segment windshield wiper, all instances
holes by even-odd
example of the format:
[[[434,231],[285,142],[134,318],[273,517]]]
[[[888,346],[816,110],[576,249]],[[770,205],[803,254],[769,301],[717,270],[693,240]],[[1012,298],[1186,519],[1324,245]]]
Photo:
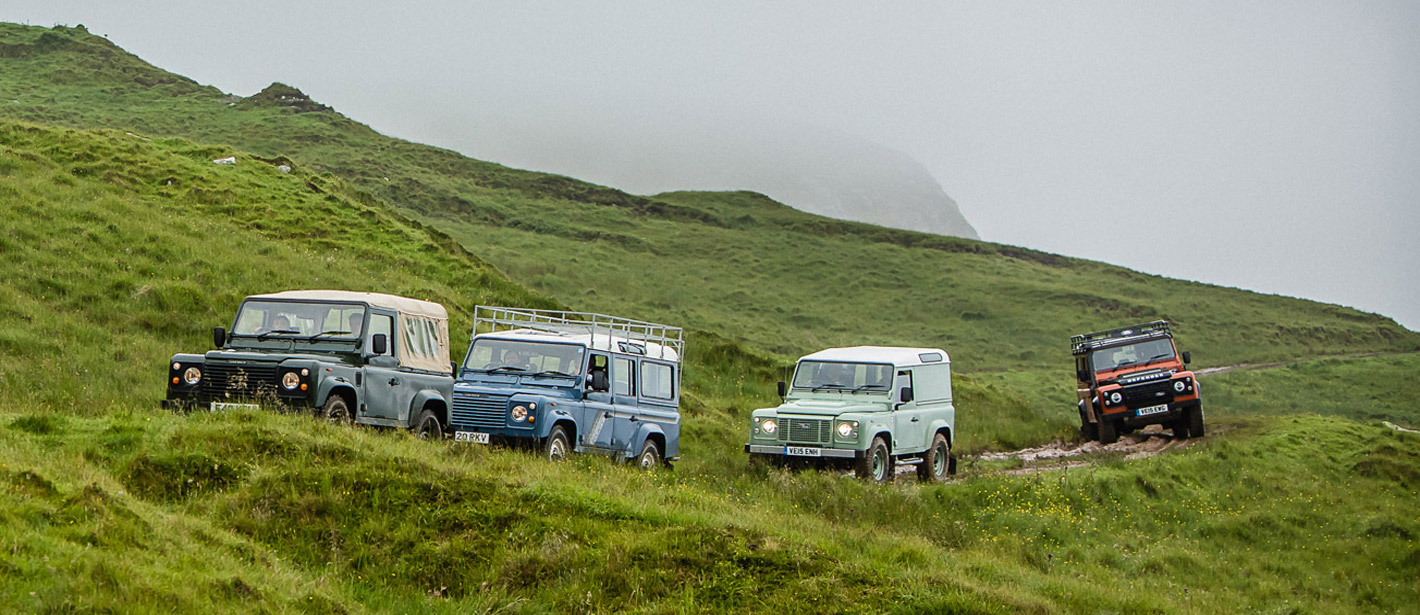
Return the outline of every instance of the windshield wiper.
[[[314,340],[326,335],[343,334],[349,334],[353,333],[352,331],[342,330],[327,330],[312,335],[305,338],[306,339]]]
[[[262,333],[256,336],[258,340],[264,340],[269,336],[279,334],[288,335],[301,333],[297,330],[283,329],[276,329],[278,330],[273,330]]]
[[[576,377],[576,374],[569,374],[554,370],[544,370],[530,375],[537,377],[546,376]]]
[[[811,391],[817,391],[824,388],[847,389],[847,385],[836,383],[825,383],[812,388]]]
[[[505,365],[482,371],[489,373],[504,371],[526,372],[527,370],[523,368],[509,365]]]
[[[1143,363],[1146,365],[1156,360],[1173,356],[1173,352],[1164,352],[1164,353],[1153,356],[1148,359]]]
[[[857,387],[851,391],[855,393],[868,388],[885,389],[888,387],[882,384],[865,384]]]

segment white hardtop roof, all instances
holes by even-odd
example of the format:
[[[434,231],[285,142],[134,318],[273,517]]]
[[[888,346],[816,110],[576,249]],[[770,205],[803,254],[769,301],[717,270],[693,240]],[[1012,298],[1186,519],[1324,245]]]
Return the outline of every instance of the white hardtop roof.
[[[604,333],[593,334],[589,332],[555,332],[526,329],[509,330],[476,334],[475,341],[482,338],[550,343],[568,343],[575,344],[595,350],[640,356],[652,359],[679,363],[680,357],[673,347],[643,340],[614,335],[609,336]],[[620,343],[634,344],[645,348],[645,354],[625,353],[619,347]]]
[[[249,296],[248,300],[284,300],[362,303],[411,315],[416,315],[447,320],[447,311],[441,304],[402,297],[390,294],[336,290],[296,290],[267,294]]]
[[[870,363],[888,363],[898,367],[951,362],[945,350],[936,348],[885,347],[879,346],[858,346],[854,347],[827,349],[804,356],[800,360]],[[934,361],[924,360],[920,355],[938,353],[941,359]]]

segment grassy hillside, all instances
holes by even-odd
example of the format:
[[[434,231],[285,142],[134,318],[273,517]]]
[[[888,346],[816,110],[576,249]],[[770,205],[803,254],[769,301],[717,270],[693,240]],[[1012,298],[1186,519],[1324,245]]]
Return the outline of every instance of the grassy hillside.
[[[1096,263],[995,244],[879,228],[804,214],[750,193],[679,193],[641,197],[559,176],[519,171],[381,135],[281,84],[243,100],[162,71],[79,29],[49,29],[0,24],[0,102],[0,116],[64,125],[105,127],[229,144],[270,157],[286,155],[315,170],[330,171],[400,210],[442,230],[531,288],[580,308],[641,315],[719,334],[787,358],[827,346],[866,343],[944,346],[963,372],[1054,369],[1058,378],[1068,379],[1067,337],[1074,333],[1163,317],[1171,320],[1202,365],[1283,360],[1310,356],[1420,348],[1420,337],[1387,319],[1346,308],[1167,279]],[[1053,403],[1069,404],[1068,396],[1052,395]]]
[[[1253,360],[1414,346],[1415,336],[1384,319],[1327,306],[1173,281],[1007,247],[884,230],[806,216],[750,194],[672,194],[646,200],[561,178],[509,170],[386,138],[285,91],[237,101],[152,68],[82,31],[0,26],[0,111],[62,125],[110,124],[119,130],[90,131],[0,120],[0,420],[0,612],[537,613],[547,612],[1032,613],[1405,613],[1420,603],[1419,439],[1373,423],[1414,418],[1416,354],[1300,363],[1293,367],[1209,377],[1209,438],[1168,455],[1037,474],[975,474],[950,484],[869,486],[832,472],[788,472],[748,464],[740,448],[747,409],[770,402],[782,355],[835,340],[892,341],[900,323],[865,310],[846,288],[983,312],[951,317],[903,303],[909,334],[943,336],[965,374],[956,382],[966,449],[1027,444],[1069,432],[1070,412],[1054,412],[1067,324],[1037,321],[1086,317],[1058,292],[1082,284],[1080,302],[1116,297],[1125,306],[1185,305],[1180,330],[1199,359]],[[682,318],[696,330],[690,340],[682,463],[673,471],[640,473],[595,457],[548,465],[520,452],[413,440],[404,433],[334,427],[299,416],[262,412],[174,415],[156,410],[166,356],[180,350],[202,350],[245,293],[312,287],[382,290],[440,301],[450,308],[459,351],[474,303],[589,307]],[[424,172],[428,188],[392,208],[366,176],[334,171],[336,161],[391,164],[391,185]],[[449,196],[466,200],[412,222],[405,214]],[[866,264],[881,277],[822,277]],[[188,134],[237,145],[212,145],[162,134]],[[596,295],[568,282],[579,276],[598,283]],[[235,167],[211,163],[236,154]]]

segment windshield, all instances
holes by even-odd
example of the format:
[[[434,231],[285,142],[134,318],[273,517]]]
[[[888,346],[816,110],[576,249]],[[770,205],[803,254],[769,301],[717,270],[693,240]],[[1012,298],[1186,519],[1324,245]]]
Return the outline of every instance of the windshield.
[[[887,391],[890,387],[894,369],[892,365],[880,364],[810,361],[800,361],[793,382],[793,387],[814,390]]]
[[[1174,348],[1170,338],[1154,339],[1127,345],[1096,350],[1091,358],[1095,372],[1112,370],[1133,365],[1142,365],[1150,362],[1174,357]]]
[[[240,336],[306,338],[358,339],[364,318],[365,308],[359,304],[264,301],[248,301],[243,304],[231,333]]]
[[[585,348],[577,345],[518,341],[484,338],[474,340],[464,367],[471,370],[486,372],[524,373],[557,376],[581,376]]]

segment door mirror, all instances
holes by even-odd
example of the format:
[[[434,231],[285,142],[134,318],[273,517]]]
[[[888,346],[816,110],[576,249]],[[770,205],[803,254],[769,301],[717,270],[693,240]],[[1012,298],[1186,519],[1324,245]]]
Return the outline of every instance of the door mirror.
[[[226,339],[226,330],[222,327],[215,327],[213,330],[213,338],[214,346],[218,348],[224,347]]]
[[[456,377],[459,373],[459,365],[455,362],[451,362],[451,373]]]
[[[1188,351],[1184,351],[1182,354],[1182,360],[1185,365],[1191,363],[1191,353]]]
[[[911,387],[902,387],[900,390],[900,399],[901,403],[908,403],[912,402],[914,397],[913,390]]]
[[[375,355],[383,355],[387,353],[388,349],[388,339],[386,334],[378,333],[373,335],[371,340],[372,344],[372,353]]]
[[[777,392],[779,397],[783,398],[787,395],[787,384],[783,381],[779,381],[777,384]]]
[[[608,372],[599,370],[591,372],[591,386],[593,391],[600,392],[605,392],[610,390]]]

